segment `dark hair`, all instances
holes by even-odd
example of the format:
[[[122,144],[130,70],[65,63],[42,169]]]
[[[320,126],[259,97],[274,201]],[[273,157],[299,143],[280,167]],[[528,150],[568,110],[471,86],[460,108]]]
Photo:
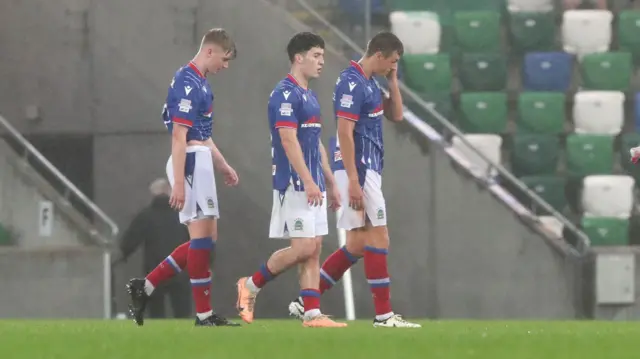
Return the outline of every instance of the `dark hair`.
[[[325,48],[325,44],[324,39],[320,36],[316,34],[309,32],[300,32],[293,36],[290,40],[287,46],[287,51],[290,61],[293,62],[295,57],[295,55],[305,53],[315,47],[323,49]]]
[[[366,57],[370,57],[378,52],[382,52],[383,56],[388,57],[394,53],[392,52],[397,52],[401,56],[403,55],[404,49],[403,43],[401,41],[396,35],[391,32],[387,31],[383,31],[375,35],[370,41],[367,47]]]
[[[226,52],[231,54],[231,59],[235,59],[237,55],[237,51],[235,43],[228,32],[221,28],[215,28],[209,30],[203,37],[202,44],[214,44],[218,45]]]

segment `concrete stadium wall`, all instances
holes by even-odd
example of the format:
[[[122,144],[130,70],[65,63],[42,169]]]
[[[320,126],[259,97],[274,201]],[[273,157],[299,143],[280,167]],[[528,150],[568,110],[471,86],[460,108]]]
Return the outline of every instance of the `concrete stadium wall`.
[[[89,133],[94,135],[94,154],[95,201],[123,227],[148,200],[146,184],[163,173],[170,146],[160,120],[160,110],[172,73],[191,58],[201,34],[210,27],[222,26],[230,30],[238,43],[239,55],[229,70],[211,79],[216,94],[214,139],[238,172],[242,183],[238,189],[219,188],[222,219],[216,257],[213,294],[214,306],[222,315],[234,314],[236,278],[252,273],[270,253],[285,243],[266,239],[270,211],[269,138],[265,112],[269,92],[289,69],[284,47],[290,35],[304,28],[262,0],[179,1],[73,0],[36,0],[28,2],[11,2],[0,5],[0,47],[9,57],[0,63],[0,108],[19,129],[28,133]],[[392,126],[385,123],[387,156],[384,187],[388,202],[392,246],[390,259],[395,309],[409,316],[450,317],[573,317],[570,267],[538,235],[531,233],[504,208],[450,168],[444,154],[436,151],[425,157],[420,148]],[[298,295],[294,271],[281,277],[261,293],[257,305],[257,317],[285,317],[288,299]],[[319,93],[325,120],[325,138],[335,133],[335,124],[328,114],[332,113],[331,94],[339,71],[348,64],[329,50],[322,78],[311,86]],[[358,317],[370,317],[373,309],[361,265],[353,271]],[[132,258],[124,267],[116,269],[117,311],[123,311],[127,304],[123,289],[126,278],[141,274],[139,258]],[[327,313],[343,316],[341,288],[334,289],[322,299]],[[42,107],[42,121],[35,123],[24,122],[25,106],[36,103]],[[326,238],[324,256],[336,248],[335,230]],[[542,284],[554,289],[546,292],[535,289]]]

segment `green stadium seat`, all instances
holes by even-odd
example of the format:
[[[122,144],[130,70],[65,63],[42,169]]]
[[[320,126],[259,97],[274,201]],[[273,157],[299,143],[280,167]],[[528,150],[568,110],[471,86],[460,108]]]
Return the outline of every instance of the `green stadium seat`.
[[[630,80],[632,76],[632,58],[630,53],[626,52],[607,52],[603,53],[593,53],[584,56],[581,62],[581,70],[584,89],[597,90],[625,91],[629,88]]]
[[[402,66],[404,74],[404,78],[408,86],[418,93],[443,92],[451,92],[452,76],[450,60],[449,54],[439,54],[408,54],[403,56],[402,61]]]
[[[455,123],[455,115],[452,102],[452,97],[450,92],[446,92],[444,93],[432,93],[418,94],[422,100],[428,104],[432,104],[437,111],[448,120]],[[405,97],[404,100],[405,105],[418,117],[423,120],[436,130],[440,132],[442,131],[443,127],[439,121],[428,111],[427,111],[416,103],[409,97]]]
[[[640,10],[624,10],[619,13],[617,32],[620,51],[631,52],[636,63],[640,65]]]
[[[576,134],[574,133],[567,136],[566,146],[567,156],[567,168],[569,176],[573,180],[582,178],[585,176],[595,174],[611,174],[613,170],[613,165],[614,137],[607,135],[583,134]]]
[[[463,132],[472,133],[497,134],[506,132],[507,122],[507,97],[505,93],[499,92],[471,92],[469,93],[462,93],[460,97],[461,107],[460,126]]]
[[[567,204],[565,193],[565,178],[561,176],[525,176],[520,178],[520,179],[529,189],[535,193],[557,211],[562,212],[565,208]],[[535,213],[539,215],[546,214],[544,210],[538,209]],[[530,200],[524,202],[530,207],[532,203],[526,203]]]
[[[0,224],[0,246],[13,244],[10,233],[7,229]]]
[[[498,13],[502,11],[504,4],[504,0],[419,0],[387,0],[388,7],[392,11],[431,11],[438,14],[443,24],[447,25],[452,24],[453,14],[458,11],[490,11]]]
[[[500,26],[500,14],[495,12],[485,11],[463,11],[454,13],[454,24],[456,39],[456,44],[462,52],[484,52],[497,51],[501,49]]]
[[[555,12],[514,12],[509,14],[509,30],[512,48],[516,53],[523,54],[527,52],[543,52],[555,50],[557,26],[556,27]]]
[[[640,164],[633,164],[631,161],[631,156],[629,151],[631,148],[640,146],[640,133],[634,132],[632,133],[626,133],[621,136],[620,155],[620,161],[622,166],[626,173],[633,177],[636,181],[636,186],[640,186]]]
[[[556,171],[559,155],[560,146],[558,137],[553,135],[520,134],[516,134],[513,139],[513,148],[511,154],[511,168],[513,173],[518,177],[532,175],[547,175],[554,174]]]
[[[581,221],[582,223],[582,230],[590,240],[592,246],[627,246],[629,243],[629,220],[625,219],[606,217],[583,217]]]
[[[566,97],[564,93],[556,92],[523,92],[519,94],[518,103],[517,131],[523,133],[559,134],[564,132],[565,118],[565,105]]]
[[[501,91],[506,87],[507,75],[507,68],[506,59],[502,54],[496,53],[467,53],[463,54],[459,70],[460,72],[460,81],[464,91]]]

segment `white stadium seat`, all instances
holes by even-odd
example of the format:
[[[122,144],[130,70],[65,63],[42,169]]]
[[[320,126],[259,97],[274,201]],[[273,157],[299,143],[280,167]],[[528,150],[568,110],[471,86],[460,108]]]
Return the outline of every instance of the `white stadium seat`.
[[[394,11],[389,15],[392,32],[397,35],[404,45],[405,54],[417,54],[438,53],[439,51],[441,32],[441,27],[437,13],[425,11],[410,12]]]
[[[607,10],[570,10],[564,12],[563,17],[562,29],[564,50],[569,53],[575,54],[580,58],[587,54],[608,51],[612,40],[612,24],[613,16],[611,12]]]
[[[466,140],[488,158],[495,163],[501,164],[501,151],[502,139],[499,135],[489,134],[468,134],[464,136]],[[481,177],[486,177],[490,165],[484,160],[471,148],[464,143],[458,136],[454,136],[452,140],[453,148],[469,161],[473,173]],[[493,169],[490,175],[492,177],[497,175],[497,170]]]
[[[573,110],[573,118],[575,126],[575,132],[582,134],[597,134],[616,135],[621,132],[624,121],[624,101],[625,97],[624,93],[617,91],[580,91],[575,94]]]
[[[552,233],[558,237],[563,237],[563,233],[564,227],[563,223],[554,216],[539,216],[538,218],[543,226]]]
[[[508,12],[548,12],[554,10],[554,0],[508,0]]]
[[[583,181],[582,200],[582,208],[584,212],[584,216],[591,217],[613,217],[626,219],[630,217],[632,212],[634,195],[633,192],[635,181],[631,176],[621,175],[594,175],[585,177]]]

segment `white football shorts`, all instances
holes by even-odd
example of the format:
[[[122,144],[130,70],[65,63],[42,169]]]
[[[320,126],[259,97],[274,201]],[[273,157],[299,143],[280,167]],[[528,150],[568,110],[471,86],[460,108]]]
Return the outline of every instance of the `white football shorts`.
[[[346,230],[350,230],[364,227],[367,218],[374,227],[387,225],[386,210],[386,203],[382,191],[382,182],[381,175],[375,171],[367,170],[363,187],[364,199],[364,210],[356,211],[349,206],[349,197],[348,188],[349,182],[346,170],[337,170],[334,174],[336,184],[341,196],[341,214],[337,222],[337,228]]]
[[[201,219],[208,218],[219,218],[219,212],[217,194],[212,157],[210,149],[205,146],[197,145],[199,146],[188,146],[185,164],[185,201],[183,209],[179,214],[180,223],[184,224]],[[166,171],[168,179],[173,188],[174,181],[172,157],[169,157],[166,167]]]
[[[323,193],[323,202],[321,206],[312,207],[308,203],[305,191],[295,191],[291,184],[286,191],[282,192],[278,190],[273,190],[273,203],[269,235],[270,238],[286,239],[299,238],[313,238],[319,236],[324,236],[328,234],[327,206],[326,201],[326,193]]]

